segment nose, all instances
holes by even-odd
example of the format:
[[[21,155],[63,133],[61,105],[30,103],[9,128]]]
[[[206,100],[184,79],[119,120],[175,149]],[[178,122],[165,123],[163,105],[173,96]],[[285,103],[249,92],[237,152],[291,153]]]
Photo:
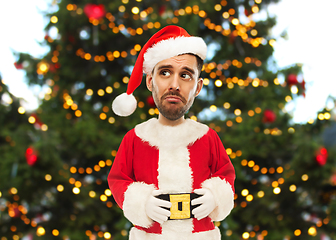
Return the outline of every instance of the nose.
[[[176,73],[171,79],[169,89],[171,91],[173,90],[180,91],[179,78],[179,77]]]

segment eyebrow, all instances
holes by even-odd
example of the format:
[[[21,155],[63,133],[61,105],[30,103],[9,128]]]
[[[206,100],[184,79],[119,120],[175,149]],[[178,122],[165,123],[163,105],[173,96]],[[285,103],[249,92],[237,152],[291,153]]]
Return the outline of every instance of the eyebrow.
[[[173,66],[169,64],[167,65],[162,65],[158,67],[158,70],[164,69],[168,68],[169,69],[173,68]],[[193,75],[195,74],[195,72],[192,68],[186,67],[181,68],[188,71]]]

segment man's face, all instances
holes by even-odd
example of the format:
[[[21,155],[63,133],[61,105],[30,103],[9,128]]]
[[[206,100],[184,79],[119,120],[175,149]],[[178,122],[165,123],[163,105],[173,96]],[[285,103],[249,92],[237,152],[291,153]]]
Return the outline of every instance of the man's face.
[[[174,121],[182,118],[192,105],[195,98],[201,90],[203,85],[203,80],[198,78],[199,74],[197,66],[197,61],[195,56],[187,54],[184,54],[166,59],[160,62],[156,65],[152,74],[147,76],[146,81],[148,89],[152,92],[155,103],[161,115],[170,121]]]

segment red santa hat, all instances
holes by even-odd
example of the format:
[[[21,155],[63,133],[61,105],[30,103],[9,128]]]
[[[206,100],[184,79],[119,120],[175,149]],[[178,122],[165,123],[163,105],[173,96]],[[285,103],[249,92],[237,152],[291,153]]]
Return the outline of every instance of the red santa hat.
[[[190,36],[186,30],[180,27],[174,25],[170,25],[165,27],[153,35],[143,47],[138,56],[129,80],[126,93],[122,93],[113,101],[112,106],[114,113],[120,116],[129,116],[134,112],[137,106],[137,102],[133,94],[136,88],[141,84],[143,73],[150,74],[158,62],[178,55],[190,53],[198,56],[203,60],[205,59],[207,51],[207,47],[203,39],[199,37]]]

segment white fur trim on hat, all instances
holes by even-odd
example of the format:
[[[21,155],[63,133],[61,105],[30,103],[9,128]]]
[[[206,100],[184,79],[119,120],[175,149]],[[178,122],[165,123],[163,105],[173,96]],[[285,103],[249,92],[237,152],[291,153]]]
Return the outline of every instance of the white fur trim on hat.
[[[203,39],[199,37],[188,37],[180,36],[182,37],[170,38],[166,40],[163,40],[157,43],[148,49],[144,55],[143,71],[147,74],[151,73],[157,63],[163,60],[176,56],[183,54],[190,53],[194,54],[198,56],[203,60],[206,59],[207,47]]]
[[[132,114],[135,110],[137,106],[137,102],[133,94],[128,95],[127,93],[122,93],[122,94],[115,98],[115,99],[112,104],[112,109],[114,113],[120,116],[128,116]]]

